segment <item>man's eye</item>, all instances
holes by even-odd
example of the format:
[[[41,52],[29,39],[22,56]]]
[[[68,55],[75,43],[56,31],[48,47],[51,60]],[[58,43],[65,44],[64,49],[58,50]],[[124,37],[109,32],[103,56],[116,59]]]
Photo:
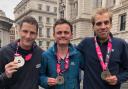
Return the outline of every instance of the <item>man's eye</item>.
[[[62,32],[57,32],[57,34],[62,34]]]
[[[28,31],[24,30],[23,31],[24,33],[28,33]]]
[[[64,34],[69,34],[69,32],[67,31],[65,31]]]
[[[37,33],[33,32],[30,32],[30,34],[35,35]]]

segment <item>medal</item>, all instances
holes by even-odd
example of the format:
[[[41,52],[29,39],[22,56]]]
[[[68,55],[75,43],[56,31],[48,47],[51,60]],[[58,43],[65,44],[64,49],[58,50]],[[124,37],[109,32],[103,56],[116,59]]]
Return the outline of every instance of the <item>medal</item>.
[[[62,85],[60,84],[64,84],[64,77],[62,76],[57,76],[56,80],[57,78],[57,84]]]
[[[15,55],[14,61],[18,62],[18,67],[22,67],[25,63],[24,58],[20,55],[16,56]]]
[[[104,78],[111,76],[111,74],[108,69],[108,65],[110,58],[110,57],[112,50],[112,41],[110,37],[111,36],[108,36],[109,42],[108,40],[107,50],[105,62],[104,63],[103,57],[99,44],[98,45],[97,40],[95,36],[94,38],[96,50],[97,55],[100,62],[100,64],[102,68],[103,72],[101,73],[101,77],[104,81],[106,79]]]
[[[111,76],[111,74],[109,70],[106,70],[101,73],[101,77],[104,81],[106,79],[104,78]]]

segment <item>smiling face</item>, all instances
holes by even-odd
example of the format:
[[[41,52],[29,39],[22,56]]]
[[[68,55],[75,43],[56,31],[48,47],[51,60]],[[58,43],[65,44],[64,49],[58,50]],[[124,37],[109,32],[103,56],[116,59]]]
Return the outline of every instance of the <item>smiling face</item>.
[[[20,46],[25,49],[30,49],[37,36],[37,30],[36,25],[33,25],[29,23],[25,22],[24,22],[20,28],[19,34],[20,36]]]
[[[107,13],[104,13],[100,14],[96,14],[95,18],[95,22],[93,28],[96,35],[97,36],[101,39],[103,40],[107,39],[110,32],[111,26],[112,26],[110,20],[109,14]]]
[[[53,36],[54,36],[55,40],[58,45],[68,45],[70,42],[71,37],[72,39],[72,34],[71,29],[69,25],[65,23],[61,24],[56,25]]]

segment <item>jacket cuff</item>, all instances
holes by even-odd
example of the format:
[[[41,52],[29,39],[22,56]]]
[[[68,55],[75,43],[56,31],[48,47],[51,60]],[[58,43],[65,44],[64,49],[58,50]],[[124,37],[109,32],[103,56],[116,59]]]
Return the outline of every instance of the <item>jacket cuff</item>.
[[[0,76],[0,80],[4,80],[8,79],[8,78],[5,73],[1,73]]]

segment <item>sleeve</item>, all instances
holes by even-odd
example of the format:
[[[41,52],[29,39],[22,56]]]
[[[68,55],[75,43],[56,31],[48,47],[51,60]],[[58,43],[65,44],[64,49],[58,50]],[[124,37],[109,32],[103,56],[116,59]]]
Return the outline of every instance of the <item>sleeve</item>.
[[[4,66],[5,68],[6,61],[4,60],[6,60],[3,53],[4,49],[3,51],[1,47],[0,52],[0,89],[4,87],[6,84],[8,78],[7,77],[4,72],[5,71]]]
[[[84,40],[80,42],[76,48],[82,53],[83,53],[84,44]]]
[[[80,60],[80,69],[84,70],[85,60],[84,62],[84,57],[80,52],[80,58],[79,56]]]
[[[123,68],[121,72],[117,75],[118,81],[118,83],[122,83],[126,81],[127,79],[128,81],[128,45],[125,41],[122,48],[121,61],[122,61],[121,64],[122,62],[121,67]]]
[[[84,40],[80,42],[76,48],[77,48],[77,49],[80,53],[80,67],[83,71],[84,70],[85,62],[85,53],[84,55],[85,49],[85,44],[84,46],[85,42],[85,38]]]
[[[47,73],[47,58],[43,52],[42,57],[41,64],[40,73],[40,77],[39,82],[41,87],[45,88],[49,87],[47,81],[48,80]]]

